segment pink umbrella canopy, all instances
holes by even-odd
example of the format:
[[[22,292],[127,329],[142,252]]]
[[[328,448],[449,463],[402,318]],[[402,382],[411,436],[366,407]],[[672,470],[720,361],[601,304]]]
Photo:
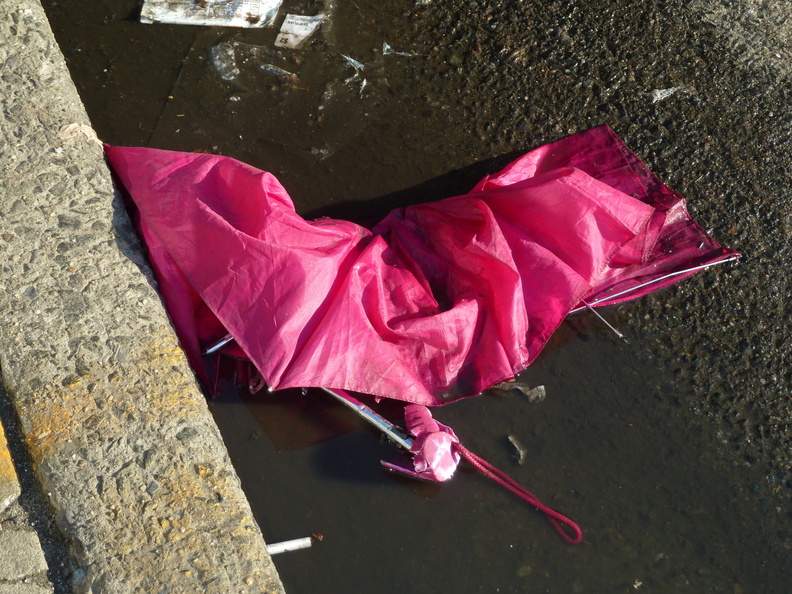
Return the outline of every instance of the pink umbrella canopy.
[[[196,373],[206,380],[200,352],[229,334],[234,340],[225,351],[250,360],[270,388],[327,387],[433,406],[475,394],[524,370],[537,356],[550,336],[568,314],[585,303],[599,305],[635,298],[679,280],[702,268],[740,255],[716,243],[687,213],[684,198],[661,183],[607,126],[601,126],[528,152],[498,173],[485,178],[466,195],[394,210],[372,229],[339,219],[306,220],[297,214],[289,195],[273,175],[224,156],[106,146],[106,157],[135,207],[135,218],[175,327]]]

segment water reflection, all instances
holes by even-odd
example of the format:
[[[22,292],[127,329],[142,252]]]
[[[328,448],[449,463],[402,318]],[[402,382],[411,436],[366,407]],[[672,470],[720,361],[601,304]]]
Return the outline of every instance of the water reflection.
[[[312,549],[275,557],[288,592],[561,592],[648,591],[734,592],[768,580],[760,576],[765,546],[754,523],[764,521],[745,497],[746,471],[727,464],[709,452],[700,436],[688,430],[681,411],[661,388],[667,380],[641,356],[640,344],[627,346],[595,327],[579,334],[584,322],[566,323],[546,354],[524,374],[527,382],[546,385],[547,399],[533,404],[518,396],[484,396],[433,410],[437,419],[452,426],[467,446],[507,472],[544,500],[580,523],[586,539],[578,546],[565,545],[538,513],[466,466],[447,484],[432,486],[395,477],[381,470],[378,460],[394,456],[394,450],[342,409],[317,393],[246,396],[226,393],[211,405],[266,537],[272,542],[322,532],[326,539]],[[528,450],[526,463],[518,465],[505,436],[514,434]],[[306,399],[294,407],[288,399]],[[298,443],[311,443],[303,449],[292,449]]]

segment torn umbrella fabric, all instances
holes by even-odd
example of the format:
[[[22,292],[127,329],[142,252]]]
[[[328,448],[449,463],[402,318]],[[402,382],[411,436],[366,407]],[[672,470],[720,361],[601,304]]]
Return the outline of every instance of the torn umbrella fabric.
[[[462,196],[394,210],[372,229],[337,219],[306,220],[297,214],[288,194],[274,176],[227,157],[141,148],[106,147],[107,158],[136,209],[136,223],[147,248],[167,307],[192,366],[205,379],[200,351],[229,333],[235,341],[225,349],[251,361],[271,389],[312,386],[343,389],[430,406],[473,395],[522,371],[532,362],[562,320],[583,303],[613,303],[643,295],[692,274],[692,269],[738,256],[716,242],[687,215],[684,199],[661,183],[608,127],[602,126],[531,151]]]

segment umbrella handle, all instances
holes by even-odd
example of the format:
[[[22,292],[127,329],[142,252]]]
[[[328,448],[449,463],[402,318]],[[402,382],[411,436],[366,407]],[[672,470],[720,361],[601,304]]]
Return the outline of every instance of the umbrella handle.
[[[452,441],[451,447],[483,474],[535,507],[546,516],[548,520],[561,537],[570,544],[576,544],[582,541],[582,531],[574,521],[544,504],[530,491],[500,470],[470,451],[457,441]],[[321,388],[326,392],[354,411],[360,416],[380,430],[395,444],[409,451],[414,442],[403,430],[378,414],[346,392],[341,390],[334,391],[326,388]],[[386,464],[387,469],[405,471],[392,465]]]

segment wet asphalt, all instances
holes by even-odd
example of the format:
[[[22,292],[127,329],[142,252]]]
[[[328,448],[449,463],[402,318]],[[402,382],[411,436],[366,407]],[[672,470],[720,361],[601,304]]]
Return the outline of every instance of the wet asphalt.
[[[659,294],[606,311],[609,320],[629,336],[625,345],[586,317],[568,322],[528,378],[548,386],[548,401],[526,411],[516,400],[470,401],[437,414],[510,470],[558,496],[591,534],[586,553],[538,552],[535,544],[501,551],[499,536],[521,543],[511,526],[514,509],[501,507],[497,494],[477,495],[475,484],[462,492],[414,495],[406,486],[391,500],[392,483],[334,466],[333,453],[366,467],[372,457],[358,453],[372,436],[342,438],[289,455],[282,444],[265,453],[257,409],[231,397],[215,411],[253,501],[301,497],[288,486],[298,481],[341,501],[362,490],[381,507],[338,515],[338,532],[382,514],[382,505],[411,510],[457,546],[476,535],[473,555],[440,553],[440,540],[417,548],[433,564],[445,563],[440,582],[387,572],[393,590],[438,591],[452,583],[457,591],[627,591],[784,591],[792,542],[792,386],[788,264],[792,234],[792,19],[784,2],[766,0],[466,2],[286,2],[288,12],[328,12],[331,20],[307,49],[295,54],[271,50],[274,32],[138,25],[136,1],[43,2],[99,137],[109,143],[219,152],[275,172],[290,192],[301,214],[375,221],[393,207],[459,194],[526,149],[607,122],[664,182],[687,197],[691,214],[721,242],[743,253],[742,262],[710,270]],[[372,540],[370,557],[343,539],[312,562],[324,580],[349,579],[350,557],[365,586],[390,591],[363,569],[391,551],[388,541],[351,531],[358,539]],[[279,565],[289,591],[317,591],[301,559],[290,558]],[[515,434],[541,454],[530,474],[515,465],[505,435]],[[237,42],[238,73],[226,79],[208,49]],[[448,525],[455,516],[436,513],[439,504],[461,511],[461,501],[487,510],[469,514],[463,529]],[[256,514],[267,535],[296,526],[297,519],[272,520],[264,503]],[[256,479],[256,465],[266,463],[286,474],[283,482]],[[388,515],[392,536],[415,537],[395,516]],[[270,64],[297,74],[286,82],[260,68]],[[311,501],[314,526],[322,509],[334,514],[332,503]],[[491,566],[482,575],[447,566]],[[364,64],[359,78],[344,54]],[[319,461],[334,469],[311,478]],[[409,568],[416,551],[397,560]],[[687,528],[673,528],[681,515]]]

